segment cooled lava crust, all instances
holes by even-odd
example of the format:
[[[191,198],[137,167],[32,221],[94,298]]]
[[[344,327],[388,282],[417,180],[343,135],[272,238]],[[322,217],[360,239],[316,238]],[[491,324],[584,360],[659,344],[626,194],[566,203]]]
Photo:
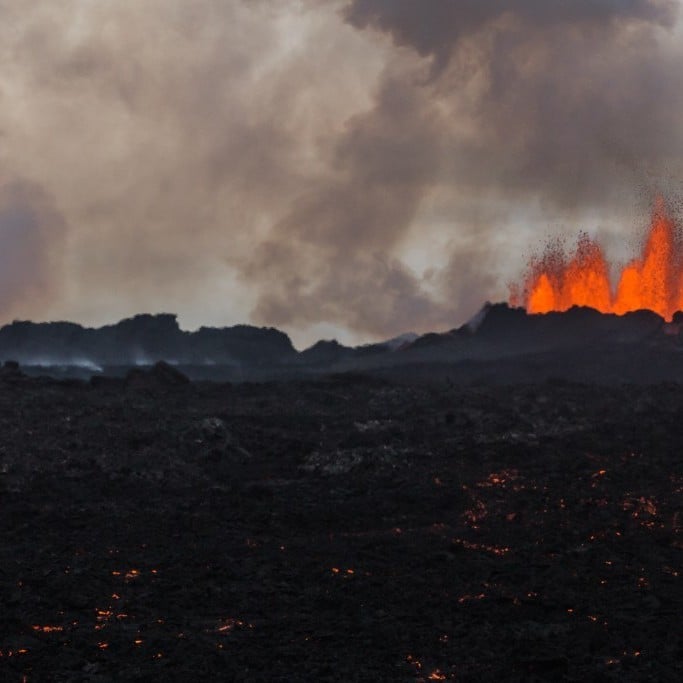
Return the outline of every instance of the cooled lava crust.
[[[8,681],[472,681],[679,681],[683,679],[682,589],[683,553],[683,386],[673,385],[602,387],[556,382],[533,385],[457,387],[441,379],[412,385],[343,375],[318,381],[236,385],[167,383],[144,377],[92,384],[26,378],[15,372],[0,382],[0,679]]]

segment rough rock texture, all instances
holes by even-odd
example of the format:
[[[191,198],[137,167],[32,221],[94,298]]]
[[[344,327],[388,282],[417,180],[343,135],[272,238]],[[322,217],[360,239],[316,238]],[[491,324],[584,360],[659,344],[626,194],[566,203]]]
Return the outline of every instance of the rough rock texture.
[[[169,383],[152,391],[124,382],[68,383],[25,378],[16,371],[0,375],[0,679],[10,681],[472,681],[680,681],[683,677],[682,591],[683,549],[683,387],[676,385],[601,387],[558,382],[504,387],[460,387],[441,381],[412,386],[343,375],[317,382],[228,385]]]

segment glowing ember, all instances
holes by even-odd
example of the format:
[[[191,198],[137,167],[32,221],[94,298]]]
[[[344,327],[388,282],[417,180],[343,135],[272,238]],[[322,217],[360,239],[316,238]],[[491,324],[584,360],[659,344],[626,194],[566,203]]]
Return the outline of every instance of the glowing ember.
[[[591,307],[603,313],[624,314],[628,312],[644,309],[652,310],[670,322],[676,311],[683,309],[683,243],[679,229],[668,214],[663,199],[657,199],[650,227],[640,255],[622,268],[613,288],[609,272],[610,268],[600,245],[584,233],[580,235],[575,252],[569,258],[560,243],[550,243],[542,256],[531,259],[521,292],[514,286],[510,299],[511,305],[522,305],[531,313],[547,313],[553,311],[565,311],[574,306]]]
[[[26,648],[22,648],[15,650],[4,650],[0,649],[0,658],[11,657],[28,654],[29,650]]]
[[[215,631],[224,635],[232,632],[237,629],[253,629],[254,625],[239,619],[233,618],[225,618],[215,629]],[[180,638],[184,637],[183,632],[177,635]]]
[[[487,596],[483,592],[475,595],[466,594],[458,598],[458,603],[463,604],[468,602],[475,601],[484,600]]]
[[[517,470],[511,469],[513,470],[504,470],[500,472],[494,472],[489,475],[486,480],[477,483],[476,486],[480,488],[501,487],[505,488],[506,484],[514,480],[519,479],[519,474]]]
[[[35,631],[44,633],[48,633],[59,632],[63,631],[63,626],[43,625],[33,625],[32,628]]]
[[[493,554],[494,555],[502,556],[508,554],[512,549],[508,547],[496,546],[470,542],[464,539],[454,538],[452,541],[452,546],[456,548],[463,548],[469,550],[479,551]]]

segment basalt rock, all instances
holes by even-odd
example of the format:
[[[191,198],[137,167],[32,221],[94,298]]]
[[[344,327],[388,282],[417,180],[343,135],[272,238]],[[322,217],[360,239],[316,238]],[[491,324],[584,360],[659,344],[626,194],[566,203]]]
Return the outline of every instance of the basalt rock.
[[[10,681],[294,681],[624,681],[679,681],[683,677],[680,574],[683,550],[681,384],[604,386],[563,382],[494,386],[378,381],[347,373],[326,380],[249,384],[187,384],[163,367],[114,383],[63,383],[31,377],[0,389],[0,679]]]

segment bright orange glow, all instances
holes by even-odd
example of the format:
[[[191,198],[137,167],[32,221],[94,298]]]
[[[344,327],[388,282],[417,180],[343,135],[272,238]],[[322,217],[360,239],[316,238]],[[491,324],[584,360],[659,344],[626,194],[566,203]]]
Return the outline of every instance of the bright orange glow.
[[[613,289],[610,280],[609,265],[599,244],[584,233],[580,235],[574,254],[568,257],[560,243],[548,244],[543,256],[531,258],[522,292],[514,286],[510,301],[512,305],[522,304],[529,313],[547,313],[553,311],[565,311],[574,306],[587,306],[604,313],[624,314],[631,311],[647,309],[655,312],[667,320],[671,320],[675,312],[683,309],[683,242],[676,225],[668,214],[663,199],[657,199],[650,227],[640,255],[622,268]]]
[[[541,272],[535,281],[528,298],[527,308],[530,313],[546,313],[557,309],[560,304],[557,302],[556,291],[557,287],[551,282],[547,273]]]

